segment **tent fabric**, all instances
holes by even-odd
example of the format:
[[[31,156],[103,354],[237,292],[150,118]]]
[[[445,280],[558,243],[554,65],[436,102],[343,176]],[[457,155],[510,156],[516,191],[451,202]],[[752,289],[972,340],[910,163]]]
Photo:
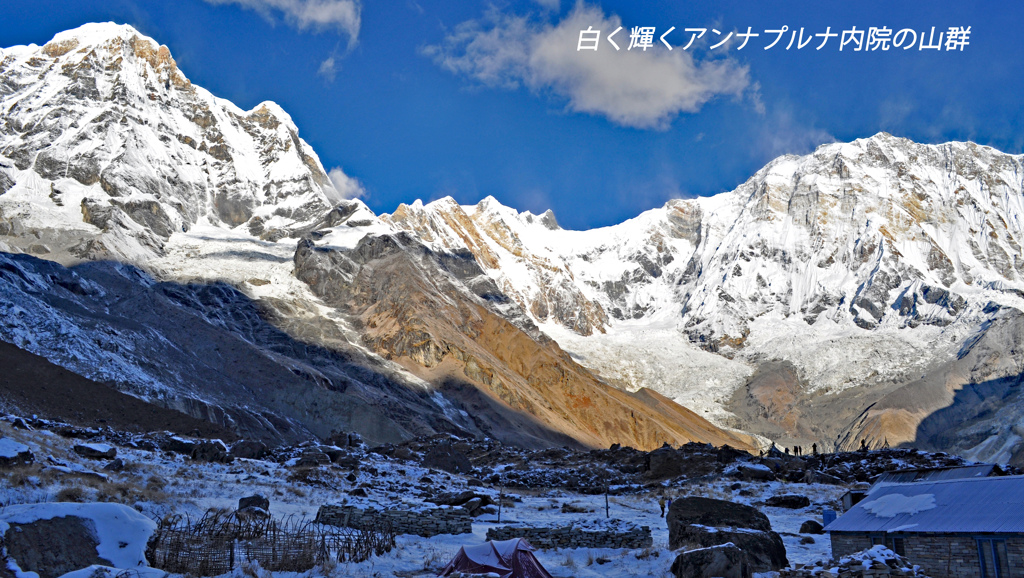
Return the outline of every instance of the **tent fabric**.
[[[456,555],[441,572],[438,576],[447,576],[456,571],[471,574],[496,573],[503,578],[552,578],[532,553],[534,549],[525,539],[517,538],[503,541],[490,541],[478,546],[462,547]]]

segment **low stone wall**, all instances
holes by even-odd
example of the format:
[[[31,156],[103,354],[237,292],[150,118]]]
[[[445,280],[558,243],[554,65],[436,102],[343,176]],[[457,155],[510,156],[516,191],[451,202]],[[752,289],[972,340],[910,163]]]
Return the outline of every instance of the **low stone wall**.
[[[472,517],[464,510],[448,508],[437,508],[420,511],[402,510],[398,509],[380,510],[373,508],[361,509],[355,506],[322,505],[315,520],[318,523],[358,529],[369,529],[383,522],[390,523],[392,530],[397,534],[411,534],[423,537],[429,537],[441,534],[463,534],[472,532]]]
[[[520,526],[505,526],[489,529],[485,537],[489,540],[504,540],[516,538],[524,538],[534,547],[542,549],[577,548],[619,548],[640,549],[653,546],[653,540],[650,527],[646,526],[623,529],[588,529],[569,525],[555,528]]]

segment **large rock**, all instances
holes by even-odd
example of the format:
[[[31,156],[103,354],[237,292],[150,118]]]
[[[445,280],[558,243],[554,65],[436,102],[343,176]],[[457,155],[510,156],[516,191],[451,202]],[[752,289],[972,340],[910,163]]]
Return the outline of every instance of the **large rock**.
[[[254,440],[244,440],[233,444],[229,453],[232,458],[260,460],[268,456],[270,452],[266,444],[262,442]]]
[[[735,475],[738,479],[749,481],[773,481],[777,478],[774,473],[769,467],[759,464],[741,464],[737,467]]]
[[[472,466],[468,458],[463,454],[452,448],[450,444],[446,443],[442,443],[437,445],[424,456],[422,463],[423,467],[443,470],[451,473],[466,474],[472,472]]]
[[[3,561],[9,570],[16,571],[19,576],[33,571],[41,578],[53,578],[97,564],[127,570],[138,569],[146,564],[145,554],[146,544],[156,527],[154,522],[128,506],[112,503],[40,503],[15,505],[0,509],[0,529],[7,559]]]
[[[220,440],[206,441],[204,440],[194,445],[191,454],[191,459],[204,462],[221,463],[229,463],[233,460],[226,447]]]
[[[772,531],[771,525],[767,516],[751,506],[722,500],[698,497],[686,497],[673,500],[666,517],[670,533],[670,546],[673,550],[679,547],[672,536],[676,526],[695,524],[713,527],[726,527],[747,528],[762,531]]]
[[[752,575],[748,558],[745,552],[733,544],[724,544],[719,546],[684,552],[677,557],[673,563],[670,570],[676,578],[751,578]]]
[[[268,498],[260,494],[253,494],[255,495],[240,498],[238,502],[238,510],[242,510],[248,508],[257,508],[269,512],[270,502]]]
[[[786,494],[769,497],[766,501],[766,505],[773,507],[778,507],[792,509],[798,509],[806,507],[810,505],[810,501],[808,497],[795,494]]]
[[[690,497],[674,500],[666,516],[669,532],[669,544],[672,549],[684,548],[689,549],[706,548],[731,542],[745,552],[752,572],[765,572],[778,570],[788,565],[785,547],[780,536],[772,530],[770,522],[766,516],[751,506],[711,498]]]
[[[0,467],[11,467],[19,465],[27,465],[33,463],[34,457],[28,446],[27,446],[9,438],[0,438]]]
[[[669,446],[664,446],[648,453],[646,461],[647,477],[654,479],[662,479],[675,477],[680,475],[684,472],[685,460],[683,455],[677,450]]]
[[[42,578],[55,578],[69,572],[96,564],[110,566],[110,562],[99,557],[96,549],[99,544],[94,523],[88,519],[72,516],[43,519],[23,524],[12,524],[3,536],[8,555],[24,571],[35,572]]]
[[[115,458],[117,453],[115,448],[107,444],[89,443],[84,444],[77,444],[72,447],[74,452],[83,457],[91,459],[105,459],[109,460]]]
[[[804,534],[823,534],[823,525],[815,520],[808,520],[803,522],[799,530],[799,533]]]

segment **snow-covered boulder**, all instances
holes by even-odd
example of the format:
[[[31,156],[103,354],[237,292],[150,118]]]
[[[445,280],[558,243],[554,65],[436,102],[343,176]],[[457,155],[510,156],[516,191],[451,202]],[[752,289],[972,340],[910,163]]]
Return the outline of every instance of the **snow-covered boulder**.
[[[666,516],[669,532],[669,544],[672,549],[684,548],[688,550],[732,543],[746,554],[752,572],[775,571],[788,566],[785,546],[779,534],[773,531],[769,519],[761,512],[750,506],[727,501],[698,497],[685,497],[673,501]]]
[[[672,574],[679,578],[750,578],[752,574],[746,553],[732,543],[728,543],[720,545],[683,552],[676,558],[671,567]]]
[[[0,467],[11,467],[17,465],[25,465],[30,464],[34,461],[34,457],[28,446],[9,438],[0,438]]]
[[[85,443],[83,444],[77,444],[72,447],[73,451],[79,455],[91,459],[114,459],[117,453],[116,448],[108,444],[96,443]]]
[[[40,578],[55,578],[69,572],[97,565],[123,569],[136,569],[148,567],[145,557],[146,544],[156,527],[156,523],[128,506],[111,503],[42,503],[13,505],[0,510],[0,532],[3,536],[8,558],[5,564],[20,576],[33,571]]]

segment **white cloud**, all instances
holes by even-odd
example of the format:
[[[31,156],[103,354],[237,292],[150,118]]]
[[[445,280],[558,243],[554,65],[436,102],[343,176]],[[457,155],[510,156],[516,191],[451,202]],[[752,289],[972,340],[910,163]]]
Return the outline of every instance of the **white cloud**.
[[[440,46],[429,46],[422,50],[440,66],[455,73],[468,76],[488,86],[515,88],[522,85],[535,92],[548,93],[567,100],[569,109],[603,116],[620,125],[642,128],[665,128],[678,113],[697,112],[709,100],[720,95],[741,96],[750,84],[748,68],[728,58],[709,59],[699,62],[680,48],[670,51],[659,45],[647,51],[627,50],[629,35],[625,28],[618,36],[622,50],[617,51],[605,40],[607,35],[623,24],[617,15],[606,17],[601,9],[580,4],[557,25],[539,23],[529,18],[491,11],[484,22],[468,21],[459,25]],[[598,50],[577,51],[579,32],[590,27],[602,33]]]
[[[766,117],[760,128],[760,135],[755,148],[768,158],[773,158],[786,154],[792,154],[801,155],[809,153],[822,144],[836,142],[835,137],[825,130],[815,127],[811,121],[784,107],[780,107],[773,110]]]
[[[341,168],[335,167],[328,172],[328,176],[334,188],[335,196],[328,195],[333,202],[364,197],[366,193],[366,191],[362,184],[355,178],[349,176],[344,173]]]
[[[328,82],[332,82],[336,79],[337,68],[335,56],[331,55],[320,64],[317,74],[325,78]]]
[[[560,0],[535,0],[535,2],[544,8],[548,10],[558,11],[560,8]]]
[[[280,13],[288,23],[302,30],[311,28],[319,30],[333,28],[337,29],[348,35],[350,46],[354,45],[358,38],[361,22],[361,0],[204,0],[212,4],[236,4],[255,11],[272,21],[275,13]]]

